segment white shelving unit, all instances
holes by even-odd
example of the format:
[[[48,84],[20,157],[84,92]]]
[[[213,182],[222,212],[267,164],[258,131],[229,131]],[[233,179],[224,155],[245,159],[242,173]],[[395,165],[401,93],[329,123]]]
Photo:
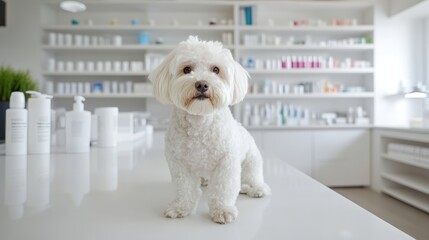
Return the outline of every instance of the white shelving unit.
[[[131,98],[153,98],[153,95],[149,94],[105,94],[101,93],[97,94],[93,93],[95,94],[82,94],[83,97],[88,98],[93,98],[97,99],[98,98],[102,99],[117,98],[121,98],[126,99]],[[54,94],[53,97],[56,98],[67,98],[69,99],[74,97],[74,95],[68,94]]]
[[[268,95],[264,94],[248,94],[245,99],[318,99],[343,98],[373,98],[375,94],[371,93],[337,93],[317,94],[312,93],[314,94],[308,94],[272,94]]]
[[[146,76],[150,73],[148,71],[130,72],[96,72],[98,71],[90,72],[64,72],[66,71],[58,72],[51,72],[45,71],[47,72],[43,72],[43,75],[48,76],[60,76],[58,77],[65,76]]]
[[[248,70],[249,74],[373,74],[373,71],[374,72],[372,68],[367,68],[369,69],[296,69],[274,70],[256,70],[250,69]]]
[[[342,125],[341,124],[338,124],[334,125],[302,125],[282,126],[250,126],[246,128],[251,131],[256,130],[271,130],[322,130],[326,130],[345,129],[360,129],[367,130],[372,128],[374,126],[370,125],[350,125],[346,124]]]
[[[57,4],[46,4],[43,10],[51,13],[43,15],[43,34],[42,50],[45,56],[42,66],[46,71],[47,60],[51,57],[65,61],[113,61],[117,60],[144,61],[144,55],[148,53],[166,54],[189,35],[197,35],[201,38],[221,41],[221,33],[233,33],[233,43],[225,46],[233,52],[234,57],[238,60],[250,55],[265,57],[298,54],[332,55],[338,57],[354,56],[372,62],[374,48],[373,44],[339,45],[335,46],[305,45],[243,45],[243,35],[261,33],[278,35],[284,39],[291,36],[301,37],[312,36],[316,39],[326,40],[353,37],[373,36],[373,7],[371,2],[328,2],[310,1],[306,2],[226,1],[190,1],[174,1],[160,2],[154,1],[118,3],[108,2],[99,2],[87,3],[88,8],[86,12],[73,14],[62,11]],[[301,81],[313,81],[319,79],[328,79],[340,84],[353,84],[366,87],[367,92],[359,93],[315,94],[295,95],[249,95],[245,101],[277,101],[283,99],[298,104],[305,100],[306,107],[313,108],[310,101],[324,99],[342,99],[354,107],[363,105],[372,119],[373,115],[374,84],[372,68],[358,69],[345,69],[341,68],[329,69],[289,69],[275,70],[247,69],[254,83],[268,78],[292,84]],[[148,71],[135,72],[59,72],[44,71],[45,80],[55,83],[61,81],[68,82],[78,81],[100,82],[113,80],[138,82],[147,81]],[[77,34],[93,36],[107,36],[120,35],[123,39],[123,45],[119,46],[52,46],[48,45],[48,36],[50,32],[69,34]],[[161,119],[169,116],[167,108],[150,99],[139,101],[140,97],[118,94],[114,96],[104,95],[101,103],[94,96],[93,106],[109,103],[109,97],[116,99],[120,98],[129,99],[128,109],[153,111]],[[334,17],[339,18],[356,18],[359,24],[352,26],[288,26],[287,22],[293,19],[321,19],[328,22]],[[255,13],[255,24],[250,26],[240,23],[240,7],[253,6]],[[164,39],[164,44],[139,45],[137,41],[139,32],[145,32],[150,35],[152,44],[159,38]],[[345,111],[345,105],[330,104],[330,109],[315,105],[313,111]],[[55,95],[57,99],[53,103],[62,107],[68,95]],[[240,118],[241,108],[239,104],[234,110],[235,117]],[[140,25],[131,25],[131,19],[140,19]],[[80,25],[70,25],[71,19],[77,19]],[[219,23],[215,25],[208,25],[214,17]],[[89,19],[93,20],[93,25],[86,24]],[[267,19],[273,20],[275,24],[268,24]],[[218,24],[223,20],[226,25]],[[66,107],[72,106],[67,102]],[[114,20],[116,24],[109,24]]]
[[[42,73],[46,81],[53,82],[55,91],[57,83],[64,82],[80,82],[103,83],[107,81],[115,81],[119,83],[132,81],[133,83],[148,82],[147,77],[150,71],[128,72],[103,72],[95,71],[91,72],[73,71],[47,71],[48,59],[53,57],[58,61],[73,61],[76,67],[76,61],[93,62],[136,61],[145,62],[145,54],[152,53],[165,55],[175,47],[177,43],[184,40],[190,35],[198,35],[201,39],[221,40],[222,33],[228,32],[235,35],[234,10],[237,3],[231,2],[170,1],[164,2],[150,1],[125,3],[102,2],[87,2],[87,11],[80,13],[73,14],[62,11],[57,4],[45,4],[42,10],[48,14],[43,14],[42,25],[43,36],[41,48],[44,54],[44,61],[41,65],[44,71]],[[117,94],[86,94],[86,107],[91,110],[96,107],[103,106],[118,106],[121,111],[149,111],[155,119],[163,120],[169,116],[169,108],[160,104],[149,94],[136,93],[130,94],[121,93]],[[73,40],[75,35],[111,38],[118,35],[122,37],[123,42],[120,46],[106,45],[89,45],[53,46],[49,45],[49,36],[50,32],[73,35]],[[54,94],[54,106],[70,108],[72,103],[72,94]],[[138,38],[141,32],[147,33],[150,37],[150,45],[139,45]],[[208,25],[212,18],[223,19],[230,23],[224,24]],[[138,19],[141,24],[135,25],[131,24],[131,19]],[[79,25],[71,25],[71,19],[79,20]],[[234,51],[234,44],[224,46]],[[158,39],[162,39],[163,44],[154,44]],[[88,25],[89,18],[94,24]],[[113,20],[116,24],[110,24]]]
[[[155,30],[159,30],[178,31],[187,30],[208,31],[230,31],[234,30],[234,26],[198,25],[156,25],[152,26],[148,25],[144,26],[145,25],[129,26],[114,26],[108,25],[102,26],[79,26],[61,25],[56,26],[50,26],[44,27],[44,30],[51,31],[79,32],[86,31],[96,32],[97,31],[103,32],[108,31],[134,31]],[[173,2],[165,3],[168,4],[173,4]],[[160,4],[155,2],[154,2],[151,4]]]
[[[380,185],[380,190],[389,195],[424,211],[429,212],[429,141],[426,134],[422,133],[413,133],[400,130],[377,130],[375,133],[375,143],[376,149],[379,155],[375,157],[376,169],[379,168],[378,172],[378,176],[375,176],[375,182],[378,178]]]
[[[350,58],[363,60],[373,63],[374,51],[374,46],[372,42],[364,44],[350,44],[328,45],[319,43],[331,40],[365,37],[371,38],[374,34],[373,7],[372,2],[309,2],[244,2],[237,5],[236,12],[240,7],[252,6],[256,13],[256,24],[250,26],[237,24],[235,31],[236,35],[235,49],[237,59],[279,59],[285,56],[332,56],[338,59]],[[360,106],[364,108],[372,122],[374,114],[374,70],[372,66],[365,68],[315,68],[271,69],[251,68],[247,70],[252,78],[249,84],[257,84],[260,89],[266,80],[291,86],[302,83],[314,82],[320,80],[327,80],[336,84],[342,84],[346,86],[359,86],[365,88],[365,92],[357,93],[341,92],[334,94],[327,94],[316,92],[305,94],[249,94],[244,102],[235,111],[236,117],[243,118],[244,104],[251,104],[253,109],[254,104],[261,104],[261,100],[274,104],[279,101],[308,109],[312,112],[318,113],[329,112],[339,112],[346,113],[349,107],[355,107]],[[358,25],[336,26],[290,26],[288,22],[292,20],[311,19],[322,19],[343,18],[357,18]],[[259,35],[259,44],[249,44],[244,41],[244,35]],[[262,43],[262,34],[266,38],[272,36],[281,38],[281,44],[267,43]],[[292,38],[300,43],[295,44],[285,41]],[[314,41],[309,44],[305,44],[304,40],[309,38]],[[342,102],[330,102],[340,98]]]
[[[373,50],[374,46],[371,44],[367,44],[363,45],[351,45],[329,46],[324,46],[312,45],[308,46],[304,45],[293,46],[287,45],[283,45],[268,46],[252,45],[246,46],[248,45],[242,45],[237,48],[240,50],[290,50],[288,51],[296,50],[305,51],[303,50],[312,51],[342,51],[347,50],[352,51],[357,50],[355,51],[368,50]]]
[[[293,32],[349,32],[355,33],[358,32],[367,32],[375,30],[371,24],[367,26],[324,26],[310,27],[302,26],[298,27],[292,26],[242,26],[238,27],[239,30],[252,31],[270,31]],[[244,4],[245,5],[253,5],[252,3]],[[311,8],[316,9],[316,7],[308,7]],[[346,5],[343,3],[336,3],[341,4]],[[306,6],[302,6],[303,9]]]

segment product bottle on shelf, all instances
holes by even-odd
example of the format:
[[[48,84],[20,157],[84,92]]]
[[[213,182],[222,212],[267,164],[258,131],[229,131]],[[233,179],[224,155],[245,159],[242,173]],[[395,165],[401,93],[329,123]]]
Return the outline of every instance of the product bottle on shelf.
[[[25,98],[23,92],[12,92],[10,99],[10,106],[8,110],[6,110],[6,126],[5,131],[6,135],[5,139],[6,149],[6,155],[27,155],[27,111],[25,108]]]
[[[74,99],[75,102],[73,106],[73,110],[66,113],[66,153],[82,153],[89,152],[90,148],[90,140],[91,116],[90,112],[84,110],[84,106],[83,102],[85,98],[81,96],[75,96]]]
[[[51,122],[51,100],[52,96],[47,95],[34,91],[25,91],[32,96],[28,101],[28,154],[44,154],[50,152]]]

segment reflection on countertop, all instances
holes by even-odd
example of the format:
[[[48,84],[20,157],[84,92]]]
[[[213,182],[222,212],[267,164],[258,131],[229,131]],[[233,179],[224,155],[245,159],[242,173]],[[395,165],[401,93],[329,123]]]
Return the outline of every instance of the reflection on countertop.
[[[69,195],[73,203],[76,207],[80,206],[84,200],[86,195],[93,191],[115,191],[118,187],[118,171],[131,171],[145,155],[146,151],[151,145],[151,141],[141,140],[134,142],[130,142],[122,144],[115,148],[101,148],[93,147],[89,153],[71,154],[62,153],[61,149],[56,152],[51,154],[12,156],[0,156],[0,160],[4,157],[4,203],[7,207],[9,212],[9,218],[13,220],[18,220],[26,216],[32,216],[35,214],[40,213],[50,208],[51,200],[51,186],[56,186],[61,189],[64,194]]]

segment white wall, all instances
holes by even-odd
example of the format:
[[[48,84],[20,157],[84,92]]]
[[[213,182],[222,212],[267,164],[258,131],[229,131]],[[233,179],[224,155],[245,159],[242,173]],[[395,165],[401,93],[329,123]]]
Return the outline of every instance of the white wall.
[[[391,16],[401,12],[419,3],[425,1],[423,0],[390,0],[389,9],[389,16]]]
[[[12,67],[24,70],[30,70],[32,76],[38,80],[40,79],[41,43],[40,38],[41,40],[41,2],[51,2],[53,1],[41,0],[10,0],[5,2],[7,3],[7,27],[0,27],[0,64],[12,66]]]
[[[401,97],[386,98],[386,95],[394,93],[398,90],[399,82],[403,81],[406,86],[411,86],[424,79],[423,63],[424,57],[423,50],[423,21],[414,19],[403,19],[389,18],[389,0],[374,1],[376,5],[375,14],[375,27],[376,27],[374,39],[375,45],[375,82],[376,98],[375,102],[376,116],[375,123],[386,125],[408,125],[409,118],[420,114],[420,105],[413,100],[405,99]]]

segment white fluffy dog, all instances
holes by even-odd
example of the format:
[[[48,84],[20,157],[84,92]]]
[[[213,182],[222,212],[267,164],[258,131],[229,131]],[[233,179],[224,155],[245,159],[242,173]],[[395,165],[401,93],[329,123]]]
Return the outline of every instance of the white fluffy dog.
[[[171,104],[175,105],[170,125],[166,134],[166,156],[173,182],[176,188],[176,197],[165,210],[164,215],[170,218],[181,218],[190,214],[197,206],[201,193],[201,178],[209,179],[207,189],[209,210],[212,220],[222,224],[231,222],[237,217],[238,213],[235,203],[239,192],[244,193],[252,197],[261,197],[270,193],[270,189],[264,182],[262,157],[251,135],[234,119],[228,106],[242,101],[247,91],[248,83],[248,74],[233,58],[230,51],[224,48],[220,42],[201,41],[196,37],[191,36],[187,41],[181,42],[149,76],[154,85],[154,94],[159,101],[166,104]]]

